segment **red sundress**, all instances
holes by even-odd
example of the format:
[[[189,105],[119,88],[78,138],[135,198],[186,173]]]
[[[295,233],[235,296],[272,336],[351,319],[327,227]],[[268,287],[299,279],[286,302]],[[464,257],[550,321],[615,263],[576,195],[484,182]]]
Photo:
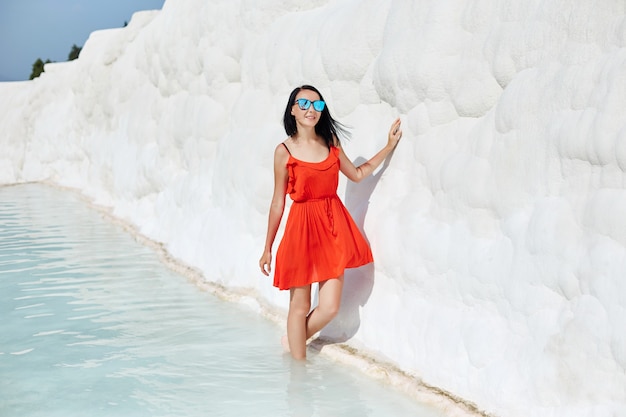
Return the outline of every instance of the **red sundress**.
[[[286,224],[284,234],[277,251],[274,278],[274,286],[284,290],[338,277],[344,273],[344,269],[361,266],[373,261],[370,247],[337,194],[340,164],[339,155],[340,150],[336,147],[331,147],[328,157],[322,162],[314,163],[298,160],[290,155],[287,166],[289,176],[287,190],[293,201]]]

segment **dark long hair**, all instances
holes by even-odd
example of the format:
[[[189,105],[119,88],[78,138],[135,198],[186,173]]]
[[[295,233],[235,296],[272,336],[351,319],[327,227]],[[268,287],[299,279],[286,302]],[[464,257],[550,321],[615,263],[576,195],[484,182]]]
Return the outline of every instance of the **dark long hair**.
[[[344,125],[333,119],[327,105],[322,112],[319,120],[315,127],[316,134],[322,137],[329,148],[332,146],[338,146],[340,141],[340,136],[346,139],[350,137],[350,133]],[[296,88],[291,92],[285,111],[283,120],[285,131],[289,137],[297,133],[297,125],[294,117],[291,113],[291,109],[294,104],[297,94],[302,90],[308,90],[316,92],[319,96],[321,100],[325,101],[318,89],[310,85],[303,85]]]

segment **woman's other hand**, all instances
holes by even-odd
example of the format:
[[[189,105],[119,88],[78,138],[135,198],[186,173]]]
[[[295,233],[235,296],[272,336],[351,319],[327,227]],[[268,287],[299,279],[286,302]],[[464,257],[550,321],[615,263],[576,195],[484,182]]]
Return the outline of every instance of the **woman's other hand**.
[[[388,136],[388,141],[387,146],[391,147],[392,149],[396,147],[398,143],[402,136],[401,123],[400,118],[397,118],[392,124],[389,131]]]
[[[269,275],[271,271],[271,264],[272,256],[270,252],[265,252],[261,258],[259,262],[259,265],[263,274],[267,276],[269,276]]]

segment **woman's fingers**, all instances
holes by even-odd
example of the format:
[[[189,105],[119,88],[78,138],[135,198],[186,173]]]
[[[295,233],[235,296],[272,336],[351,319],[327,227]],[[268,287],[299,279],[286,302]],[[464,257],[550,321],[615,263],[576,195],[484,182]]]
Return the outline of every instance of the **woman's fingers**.
[[[392,124],[390,129],[389,136],[389,141],[394,143],[394,147],[400,139],[402,135],[401,125],[401,121],[398,117]]]
[[[271,271],[271,260],[272,259],[268,260],[263,257],[259,262],[259,265],[263,274],[267,276],[269,276],[269,274]]]
[[[400,129],[401,124],[401,120],[402,119],[398,118],[392,123],[393,133],[396,134]]]

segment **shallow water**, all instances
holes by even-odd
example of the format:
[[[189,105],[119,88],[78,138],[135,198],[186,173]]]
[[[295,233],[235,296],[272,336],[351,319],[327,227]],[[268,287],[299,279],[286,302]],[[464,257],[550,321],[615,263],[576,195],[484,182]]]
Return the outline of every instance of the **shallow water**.
[[[340,365],[320,355],[311,355],[306,364],[293,362],[279,347],[281,331],[276,325],[241,306],[224,301],[206,292],[164,266],[153,250],[138,243],[120,227],[109,222],[73,194],[38,184],[0,187],[0,416],[187,416],[399,416],[438,417],[442,414],[349,367]]]

